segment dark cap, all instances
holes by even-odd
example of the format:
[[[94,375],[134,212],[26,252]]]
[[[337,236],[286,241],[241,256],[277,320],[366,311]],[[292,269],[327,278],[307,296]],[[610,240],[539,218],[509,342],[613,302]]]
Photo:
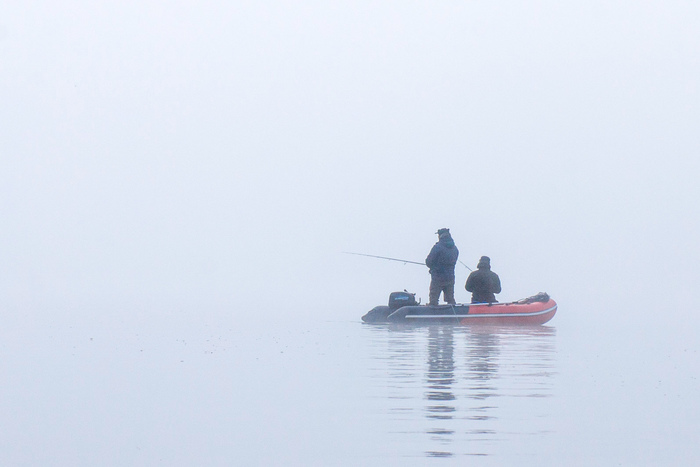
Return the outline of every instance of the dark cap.
[[[477,267],[488,266],[490,267],[490,258],[487,256],[482,256],[480,259],[478,264]]]
[[[436,233],[436,234],[441,235],[447,233],[445,234],[449,234],[449,228],[440,228]]]

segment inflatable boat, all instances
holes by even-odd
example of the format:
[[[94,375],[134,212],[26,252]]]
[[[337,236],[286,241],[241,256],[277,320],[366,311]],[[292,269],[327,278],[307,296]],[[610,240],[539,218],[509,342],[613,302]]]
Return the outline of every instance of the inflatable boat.
[[[415,295],[407,292],[395,292],[390,295],[389,305],[375,307],[362,317],[363,321],[367,323],[439,324],[460,324],[465,325],[476,324],[499,325],[540,325],[552,320],[557,310],[557,304],[545,292],[515,302],[442,305],[437,306],[421,305],[415,302]]]

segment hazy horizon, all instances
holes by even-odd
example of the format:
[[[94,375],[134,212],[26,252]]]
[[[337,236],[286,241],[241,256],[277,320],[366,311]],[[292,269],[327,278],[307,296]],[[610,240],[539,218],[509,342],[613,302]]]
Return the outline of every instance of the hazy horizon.
[[[442,226],[450,228],[463,262],[473,268],[481,254],[490,256],[503,285],[503,302],[547,291],[561,306],[553,324],[566,335],[575,330],[626,329],[625,347],[660,345],[694,336],[699,323],[692,295],[700,278],[699,214],[700,122],[700,5],[685,1],[615,2],[352,2],[111,2],[95,4],[71,0],[62,3],[10,1],[0,6],[1,167],[0,174],[0,303],[9,323],[5,332],[25,343],[38,326],[97,323],[102,319],[144,323],[234,323],[244,329],[272,309],[273,321],[355,320],[395,290],[408,289],[426,301],[429,281],[426,267],[342,254],[347,251],[424,261]],[[457,301],[467,302],[466,268],[457,265]]]

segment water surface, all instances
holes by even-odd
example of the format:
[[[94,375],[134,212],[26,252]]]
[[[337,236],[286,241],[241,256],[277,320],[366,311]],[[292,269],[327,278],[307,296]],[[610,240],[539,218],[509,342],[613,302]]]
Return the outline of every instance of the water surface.
[[[0,390],[1,465],[45,466],[336,465],[463,465],[480,466],[503,465],[692,465],[699,460],[698,344],[693,330],[670,326],[597,326],[558,318],[541,327],[427,326],[366,325],[357,318],[346,320],[319,319],[262,321],[253,314],[245,321],[223,314],[183,310],[178,312],[106,313],[10,314],[1,332],[3,386]]]

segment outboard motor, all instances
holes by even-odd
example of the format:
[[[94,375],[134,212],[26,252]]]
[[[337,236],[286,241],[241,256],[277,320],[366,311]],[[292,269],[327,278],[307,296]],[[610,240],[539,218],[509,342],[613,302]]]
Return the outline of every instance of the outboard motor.
[[[367,323],[387,323],[387,317],[392,313],[398,309],[405,306],[417,305],[420,303],[416,301],[414,293],[410,293],[405,290],[402,292],[393,292],[390,294],[388,306],[378,306],[374,308],[362,317],[362,320]]]
[[[391,292],[388,303],[389,309],[396,310],[404,306],[412,306],[417,304],[415,297],[415,293],[410,293],[405,290],[402,292]]]

